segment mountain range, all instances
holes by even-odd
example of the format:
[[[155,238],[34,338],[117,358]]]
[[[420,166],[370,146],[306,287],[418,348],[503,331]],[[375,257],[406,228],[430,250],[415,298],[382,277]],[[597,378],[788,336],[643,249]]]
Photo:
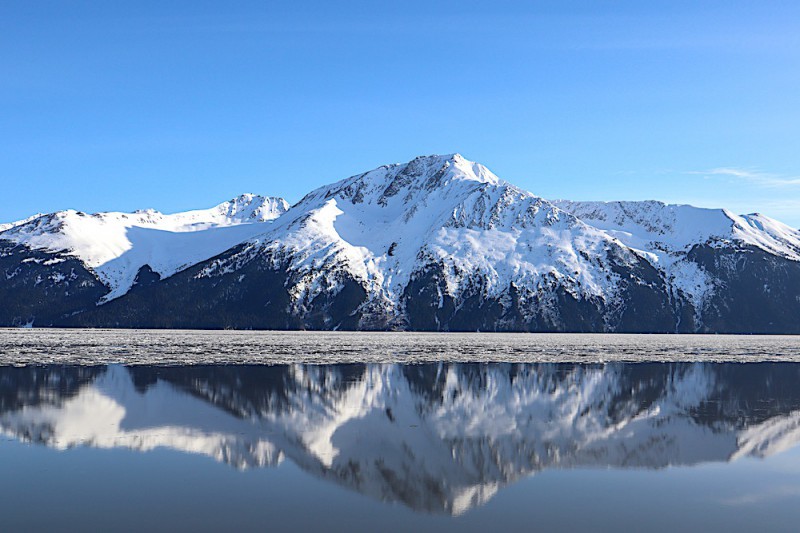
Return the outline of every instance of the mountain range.
[[[728,211],[656,202],[598,202],[550,201],[503,181],[483,166],[456,155],[419,157],[407,163],[384,166],[311,191],[292,207],[281,198],[244,195],[210,209],[168,215],[153,211],[87,214],[68,210],[0,225],[0,326],[26,326],[363,330],[729,333],[800,333],[800,231],[760,214],[736,215]]]

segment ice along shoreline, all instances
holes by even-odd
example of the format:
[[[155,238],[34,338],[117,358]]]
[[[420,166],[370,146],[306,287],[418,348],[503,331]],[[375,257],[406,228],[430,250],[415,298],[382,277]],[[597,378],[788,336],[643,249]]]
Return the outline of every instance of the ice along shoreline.
[[[0,329],[0,365],[76,364],[80,365],[113,364],[135,365],[254,364],[407,363],[521,363],[696,362],[800,362],[800,336],[756,335],[595,334],[591,333],[471,333],[367,332],[182,330],[34,329]]]

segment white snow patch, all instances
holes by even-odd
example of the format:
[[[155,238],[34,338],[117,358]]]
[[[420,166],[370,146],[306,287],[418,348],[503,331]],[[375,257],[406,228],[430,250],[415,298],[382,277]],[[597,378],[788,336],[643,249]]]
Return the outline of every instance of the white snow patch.
[[[2,238],[25,245],[33,249],[54,252],[64,252],[77,258],[94,271],[110,289],[103,301],[121,296],[130,289],[140,268],[147,264],[163,278],[216,255],[267,230],[272,221],[288,209],[288,204],[282,199],[256,196],[247,194],[209,209],[172,214],[165,214],[152,210],[144,210],[133,213],[108,212],[91,215],[71,210],[41,216],[16,224],[2,234]],[[53,259],[45,264],[50,264],[61,259]]]
[[[655,201],[585,202],[557,200],[554,204],[613,237],[632,249],[642,251],[644,257],[664,273],[673,287],[688,295],[698,312],[715,289],[712,278],[696,264],[687,260],[686,255],[694,245],[709,245],[714,246],[736,243],[755,246],[772,254],[800,261],[800,232],[781,223],[759,214],[738,216],[724,209],[699,208],[687,205],[671,205]]]

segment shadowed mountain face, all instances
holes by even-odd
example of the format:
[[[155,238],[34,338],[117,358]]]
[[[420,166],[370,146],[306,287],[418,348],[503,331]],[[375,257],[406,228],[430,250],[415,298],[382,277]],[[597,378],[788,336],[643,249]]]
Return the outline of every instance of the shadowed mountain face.
[[[763,457],[793,447],[800,439],[800,364],[674,364],[643,363],[594,365],[556,364],[302,365],[266,366],[0,367],[0,432],[8,436],[61,449],[77,445],[145,450],[161,447],[208,456],[238,468],[274,466],[288,459],[309,473],[379,500],[400,502],[418,511],[458,514],[483,503],[510,482],[546,469],[585,468],[649,468],[731,461],[743,456]]]

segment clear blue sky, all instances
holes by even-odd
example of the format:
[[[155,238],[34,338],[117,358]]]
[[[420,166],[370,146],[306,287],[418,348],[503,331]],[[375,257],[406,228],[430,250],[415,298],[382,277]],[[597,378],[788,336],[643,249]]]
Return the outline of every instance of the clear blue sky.
[[[313,188],[389,162],[401,162],[422,154],[458,152],[489,167],[501,177],[544,197],[580,199],[649,199],[727,207],[738,212],[760,211],[800,227],[800,1],[661,1],[445,2],[219,1],[52,2],[6,0],[0,4],[0,222],[64,208],[94,211],[152,207],[167,212],[213,205],[245,191],[296,200]]]

